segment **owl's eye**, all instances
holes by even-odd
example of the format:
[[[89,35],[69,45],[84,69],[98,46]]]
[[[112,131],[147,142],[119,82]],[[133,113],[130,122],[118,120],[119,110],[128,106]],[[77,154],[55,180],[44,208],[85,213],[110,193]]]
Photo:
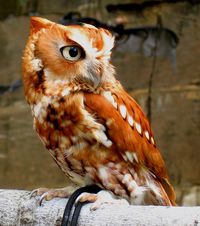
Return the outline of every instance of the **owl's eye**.
[[[62,55],[66,60],[73,61],[78,61],[82,56],[83,58],[83,52],[82,48],[81,48],[78,46],[63,46],[65,47],[61,47],[60,50]]]

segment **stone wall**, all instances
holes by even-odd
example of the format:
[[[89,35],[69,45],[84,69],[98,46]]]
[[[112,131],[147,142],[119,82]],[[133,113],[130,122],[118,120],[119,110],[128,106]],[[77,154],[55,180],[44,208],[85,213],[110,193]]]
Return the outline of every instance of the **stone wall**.
[[[157,58],[154,70],[152,102],[152,125],[157,143],[165,159],[172,182],[176,189],[178,202],[187,205],[199,205],[200,199],[200,126],[200,4],[192,4],[187,1],[172,4],[166,3],[144,9],[138,13],[117,11],[109,14],[105,9],[106,4],[115,4],[121,1],[69,1],[61,0],[56,2],[51,0],[5,1],[1,0],[0,17],[0,86],[9,84],[21,76],[21,56],[28,34],[29,16],[35,14],[56,21],[64,14],[70,11],[79,10],[83,16],[94,16],[108,23],[112,23],[120,19],[126,22],[126,28],[156,24],[158,14],[162,19],[163,26],[170,28],[177,34],[180,40],[177,50],[176,67],[169,60]],[[41,186],[59,187],[65,185],[65,179],[43,148],[32,129],[32,121],[29,110],[24,100],[22,88],[15,92],[0,95],[0,187],[19,188],[26,188],[30,189]],[[144,56],[139,53],[131,54],[126,52],[122,53],[114,51],[113,56],[113,63],[116,67],[118,77],[129,92],[142,106],[145,111],[147,98],[149,77],[153,69],[153,58]],[[137,3],[142,1],[128,1]]]

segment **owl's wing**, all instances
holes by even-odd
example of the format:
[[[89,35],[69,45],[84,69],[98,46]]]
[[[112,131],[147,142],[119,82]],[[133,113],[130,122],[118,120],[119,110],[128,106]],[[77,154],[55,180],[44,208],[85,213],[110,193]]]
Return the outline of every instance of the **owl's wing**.
[[[85,105],[86,109],[96,117],[96,120],[103,124],[106,128],[106,134],[108,138],[113,144],[116,148],[115,148],[126,161],[130,161],[132,164],[134,160],[135,161],[144,166],[148,168],[157,178],[161,183],[167,194],[172,203],[175,203],[175,196],[174,191],[172,187],[168,181],[168,177],[163,159],[158,149],[157,149],[149,123],[145,115],[137,103],[123,90],[118,90],[120,91],[112,93],[109,91],[104,92],[104,95],[98,95],[90,93],[85,93],[84,95]]]

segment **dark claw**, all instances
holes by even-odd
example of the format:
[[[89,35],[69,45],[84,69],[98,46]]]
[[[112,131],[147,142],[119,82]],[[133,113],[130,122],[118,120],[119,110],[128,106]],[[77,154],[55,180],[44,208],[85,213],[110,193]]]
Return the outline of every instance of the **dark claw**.
[[[42,194],[39,200],[39,205],[41,206],[43,201],[48,194],[48,192],[46,192]]]
[[[98,193],[102,189],[96,185],[90,185],[88,186],[82,187],[76,190],[70,197],[65,208],[62,221],[61,226],[68,226],[69,222],[70,214],[72,210],[74,204],[78,196],[84,192],[92,193],[94,194]],[[82,206],[88,202],[80,203],[82,202],[78,202],[75,206],[75,209],[72,217],[71,226],[76,226],[77,224],[78,219]]]
[[[47,195],[48,193],[49,192],[45,192],[40,196],[39,201],[39,205],[41,206],[43,201]],[[36,197],[37,195],[38,189],[33,190],[30,194],[30,198]]]
[[[30,194],[30,198],[35,197],[37,193],[38,189],[33,190]]]

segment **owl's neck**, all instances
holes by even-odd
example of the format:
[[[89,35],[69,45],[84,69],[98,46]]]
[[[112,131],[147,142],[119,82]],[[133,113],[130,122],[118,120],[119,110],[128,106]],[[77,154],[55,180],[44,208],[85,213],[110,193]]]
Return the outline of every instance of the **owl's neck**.
[[[71,79],[69,79],[62,77],[55,79],[55,76],[50,76],[50,74],[49,70],[43,70],[43,69],[39,71],[35,71],[32,76],[27,76],[25,80],[24,78],[25,86],[25,94],[29,103],[34,103],[40,100],[44,95],[51,96],[60,96],[64,95],[69,92],[77,93],[78,92],[90,92],[94,93],[99,94],[103,88],[108,86],[112,86],[116,84],[116,80],[113,74],[113,71],[108,74],[102,75],[104,77],[98,81],[99,82],[95,84],[92,82],[94,81],[89,78],[81,76],[75,76]]]
[[[112,84],[116,84],[116,80],[114,76],[115,71],[112,65],[108,66],[110,67],[106,67],[106,69],[102,69],[101,73],[98,74],[94,72],[90,71],[90,73],[84,72],[81,74],[74,74],[74,75],[70,77],[66,74],[62,75],[56,75],[49,69],[44,69],[43,72],[44,87],[47,91],[49,89],[53,89],[54,93],[60,90],[62,86],[64,90],[66,88],[70,89],[73,92],[85,91],[89,92],[98,93],[104,85],[109,83]]]

